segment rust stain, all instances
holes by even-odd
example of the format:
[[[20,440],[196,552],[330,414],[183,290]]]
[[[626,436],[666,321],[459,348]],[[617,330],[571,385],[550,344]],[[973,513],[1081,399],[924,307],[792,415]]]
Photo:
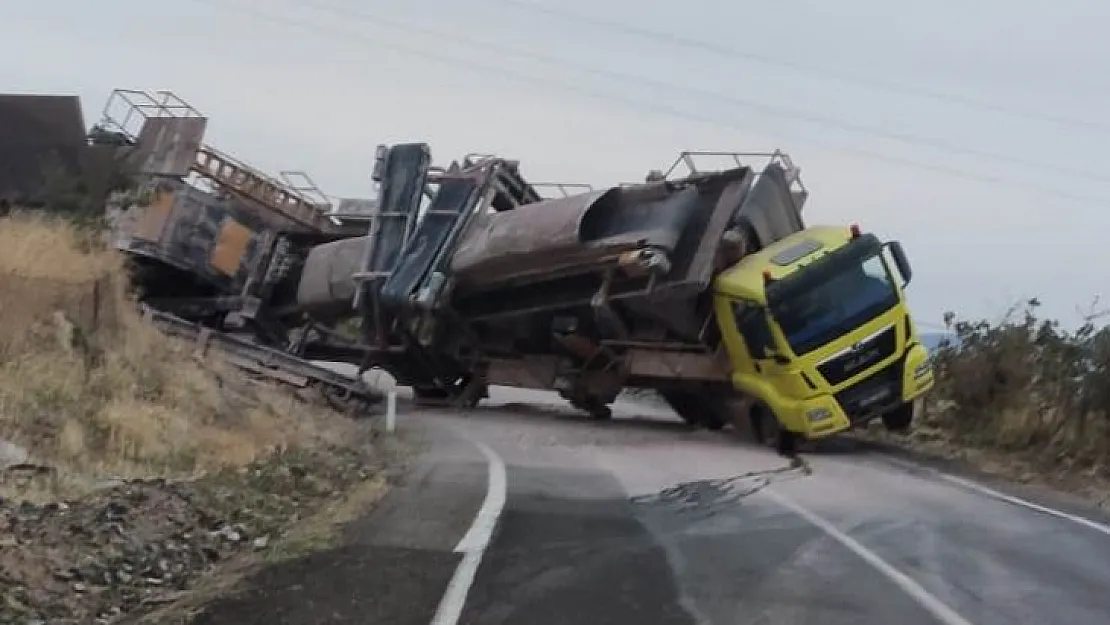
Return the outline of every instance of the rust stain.
[[[250,229],[231,218],[227,218],[224,222],[215,246],[210,255],[210,263],[213,268],[229,276],[233,276],[237,273],[253,233]]]
[[[144,208],[143,212],[136,225],[133,237],[139,239],[154,242],[159,241],[165,226],[174,206],[175,197],[173,193],[163,191],[157,193],[154,200]]]

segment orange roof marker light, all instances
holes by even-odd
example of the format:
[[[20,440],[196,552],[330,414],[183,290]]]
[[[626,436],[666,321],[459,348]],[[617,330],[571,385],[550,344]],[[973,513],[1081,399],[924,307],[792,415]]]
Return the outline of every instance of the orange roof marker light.
[[[851,239],[855,239],[861,236],[861,232],[859,224],[851,224],[850,229]]]

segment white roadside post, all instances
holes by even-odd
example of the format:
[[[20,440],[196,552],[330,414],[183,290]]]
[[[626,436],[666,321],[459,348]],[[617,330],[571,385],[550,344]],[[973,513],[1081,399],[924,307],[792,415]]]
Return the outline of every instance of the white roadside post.
[[[394,433],[396,426],[396,392],[394,389],[390,389],[387,393],[386,420],[386,429],[387,433]]]

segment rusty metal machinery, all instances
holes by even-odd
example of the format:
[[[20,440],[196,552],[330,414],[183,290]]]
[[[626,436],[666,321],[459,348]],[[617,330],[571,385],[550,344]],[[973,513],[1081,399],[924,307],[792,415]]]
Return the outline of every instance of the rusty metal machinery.
[[[304,259],[297,288],[297,306],[322,318],[350,314],[353,301],[364,325],[360,344],[336,346],[323,339],[306,345],[309,354],[384,367],[402,383],[413,386],[418,397],[473,403],[488,383],[555,389],[578,407],[600,416],[622,387],[629,384],[727,385],[706,293],[715,273],[745,254],[802,228],[801,206],[806,196],[791,162],[781,153],[760,154],[767,162],[758,170],[744,164],[710,172],[694,168],[682,178],[661,170],[646,182],[595,190],[580,188],[546,197],[521,177],[516,162],[488,156],[469,158],[445,168],[431,168],[424,144],[402,144],[380,151],[378,169],[384,179],[378,214],[367,235],[334,241],[312,248]],[[690,163],[693,153],[684,153],[678,164]]]
[[[433,166],[430,148],[422,142],[378,147],[372,179],[378,183],[376,199],[330,203],[308,178],[284,172],[280,179],[270,177],[203,145],[204,116],[162,91],[136,105],[133,92],[116,92],[132,109],[105,125],[132,143],[142,196],[121,199],[115,223],[118,247],[133,255],[149,273],[139,278],[150,306],[218,329],[229,323],[248,326],[257,341],[302,359],[339,361],[386,369],[420,399],[470,404],[480,399],[489,383],[555,389],[576,406],[602,417],[621,388],[630,385],[692,389],[728,385],[707,291],[716,273],[742,256],[802,228],[801,209],[807,193],[786,154],[683,153],[669,169],[655,171],[642,182],[594,190],[584,185],[532,184],[522,176],[518,161],[474,153],[443,167]],[[697,156],[734,158],[732,165],[708,170],[695,165]],[[133,116],[141,119],[138,130],[126,130]]]
[[[363,407],[376,402],[379,396],[360,379],[337,374],[296,355],[290,335],[305,324],[295,307],[295,290],[282,289],[295,282],[301,259],[316,245],[366,231],[373,200],[329,198],[303,172],[281,172],[280,178],[272,177],[202,142],[208,120],[185,101],[168,91],[117,90],[111,95],[98,124],[86,132],[79,99],[73,96],[33,95],[0,95],[0,216],[11,206],[105,214],[109,223],[109,241],[132,259],[133,276],[146,316],[163,331],[219,348],[238,367],[295,386],[319,386],[329,399],[353,401]],[[234,317],[250,326],[233,333],[223,332]]]
[[[103,110],[99,126],[101,131],[114,133],[137,147],[131,160],[136,174],[147,177],[185,179],[203,182],[213,192],[232,196],[269,214],[277,229],[332,233],[351,233],[344,221],[332,219],[332,203],[304,172],[282,172],[281,179],[273,177],[203,142],[208,118],[179,96],[169,91],[146,91],[117,89],[112,93]]]
[[[135,260],[137,285],[146,303],[184,318],[219,326],[230,313],[252,325],[261,339],[278,346],[287,342],[289,328],[297,324],[282,303],[290,297],[280,289],[285,279],[296,271],[304,250],[325,242],[365,232],[373,200],[331,199],[303,172],[285,171],[275,178],[205,143],[206,117],[182,98],[169,91],[142,91],[118,89],[110,95],[96,132],[129,147],[128,163],[138,187],[134,192],[113,196],[108,212],[114,245]]]

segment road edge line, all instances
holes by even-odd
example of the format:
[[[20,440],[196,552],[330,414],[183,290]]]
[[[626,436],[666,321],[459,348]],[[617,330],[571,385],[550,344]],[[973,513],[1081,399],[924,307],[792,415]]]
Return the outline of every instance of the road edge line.
[[[1066,512],[1027,500],[1023,498],[1007,494],[974,481],[944,472],[937,469],[901,459],[880,454],[881,459],[906,468],[929,473],[938,478],[966,489],[991,498],[1046,514],[1078,524],[1110,536],[1110,525],[1105,524],[1083,516]]]
[[[763,490],[762,493],[819,529],[870,565],[897,585],[928,612],[945,625],[972,625],[972,623],[939,599],[920,584],[884,560],[872,551],[834,526],[833,524],[802,506],[791,499],[768,488]]]
[[[487,445],[479,441],[463,436],[481,451],[487,462],[487,488],[486,495],[469,529],[456,546],[453,552],[464,554],[447,586],[430,625],[456,625],[460,619],[470,589],[474,581],[485,551],[489,545],[507,499],[507,472],[503,459]]]

